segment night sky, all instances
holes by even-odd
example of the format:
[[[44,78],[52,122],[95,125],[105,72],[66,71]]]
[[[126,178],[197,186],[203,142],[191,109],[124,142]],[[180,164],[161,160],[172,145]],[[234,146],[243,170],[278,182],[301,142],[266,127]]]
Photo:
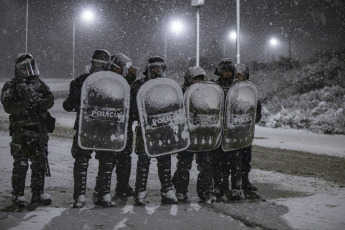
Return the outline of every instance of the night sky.
[[[165,31],[169,22],[173,19],[179,19],[185,24],[185,30],[178,36],[168,31],[168,51],[167,56],[168,68],[180,63],[186,70],[195,57],[196,23],[196,9],[190,5],[191,0],[96,0],[92,1],[82,0],[29,0],[29,9],[28,52],[36,57],[42,77],[57,78],[72,78],[72,42],[73,20],[76,20],[75,55],[76,75],[83,73],[85,65],[89,64],[90,57],[95,49],[108,49],[112,54],[121,52],[133,59],[134,65],[143,68],[149,55],[159,55],[164,56],[164,45]],[[241,62],[246,63],[250,61],[264,61],[265,45],[269,39],[274,36],[279,40],[278,46],[274,48],[267,46],[269,56],[288,56],[288,40],[291,39],[292,59],[305,60],[311,57],[317,52],[345,49],[345,0],[241,0]],[[236,29],[236,0],[205,0],[205,5],[200,8],[200,54],[216,61],[224,55],[231,58],[235,61],[235,42],[230,40],[227,36],[231,29]],[[12,78],[14,66],[14,60],[19,52],[25,52],[26,0],[0,0],[0,48],[1,52],[0,75],[1,80]],[[91,9],[95,12],[96,18],[93,23],[86,24],[80,20],[81,12],[86,8]]]

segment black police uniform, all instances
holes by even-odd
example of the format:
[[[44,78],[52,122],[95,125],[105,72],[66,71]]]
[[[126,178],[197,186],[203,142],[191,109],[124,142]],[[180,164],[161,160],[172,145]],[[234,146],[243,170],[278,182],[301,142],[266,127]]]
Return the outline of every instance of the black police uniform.
[[[10,114],[10,134],[12,137],[12,142],[10,143],[11,151],[14,161],[12,175],[13,201],[16,202],[17,198],[24,195],[25,184],[25,180],[28,168],[28,162],[30,159],[32,173],[31,177],[32,203],[51,203],[51,197],[45,199],[40,196],[44,193],[44,185],[47,161],[48,147],[48,131],[47,127],[48,111],[54,104],[54,97],[48,86],[37,75],[29,76],[23,76],[16,70],[15,77],[4,84],[1,96],[1,101],[6,112]],[[30,54],[27,60],[33,58]],[[20,59],[26,58],[22,56]]]
[[[177,168],[174,174],[172,179],[176,192],[177,199],[181,202],[186,202],[190,200],[187,195],[190,177],[190,171],[192,166],[192,162],[195,154],[195,158],[196,156],[197,169],[199,172],[197,180],[197,193],[199,198],[201,202],[213,202],[213,182],[212,178],[213,174],[213,156],[212,152],[201,152],[197,153],[189,152],[185,150],[177,154],[178,163],[177,161]],[[185,79],[184,85],[182,87],[184,93],[191,84]],[[191,76],[192,78],[197,76]]]
[[[78,200],[80,196],[85,196],[86,191],[87,171],[93,150],[88,150],[82,149],[78,144],[79,124],[81,97],[81,90],[84,82],[91,73],[108,70],[110,65],[110,55],[106,50],[96,50],[92,57],[95,62],[91,64],[90,74],[86,73],[79,76],[70,83],[69,96],[63,101],[63,108],[69,112],[76,112],[77,114],[74,126],[76,133],[74,137],[71,151],[73,158],[75,158],[73,173],[74,177],[74,190],[73,197],[75,201],[74,203],[74,207],[79,208],[83,206],[85,201],[79,202]],[[96,156],[95,158],[99,160],[99,165],[95,188],[97,189],[97,197],[95,201],[98,204],[105,206],[112,206],[116,204],[113,201],[101,200],[104,195],[110,194],[111,178],[116,155],[115,152],[105,151],[96,151]],[[104,64],[102,63],[108,61],[109,65]],[[101,64],[97,63],[97,59],[101,61]]]

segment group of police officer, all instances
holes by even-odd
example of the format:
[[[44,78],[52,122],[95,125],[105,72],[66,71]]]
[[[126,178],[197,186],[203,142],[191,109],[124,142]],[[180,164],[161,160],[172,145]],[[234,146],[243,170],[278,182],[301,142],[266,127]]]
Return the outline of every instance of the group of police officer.
[[[127,200],[127,197],[133,196],[136,205],[145,205],[147,193],[147,182],[151,159],[145,151],[143,134],[140,128],[136,130],[135,152],[138,156],[135,186],[134,190],[129,184],[131,169],[131,158],[133,138],[132,123],[139,120],[139,113],[136,99],[139,90],[144,84],[152,79],[166,78],[166,64],[162,58],[158,56],[149,57],[144,73],[144,77],[136,80],[136,69],[129,58],[121,53],[111,56],[107,50],[99,49],[92,54],[90,71],[75,78],[70,84],[69,94],[63,103],[63,107],[67,112],[77,112],[74,128],[76,132],[73,141],[71,152],[74,159],[73,175],[74,179],[73,208],[82,208],[85,204],[86,183],[89,161],[94,151],[80,147],[78,141],[82,86],[86,79],[94,73],[102,71],[112,71],[123,76],[131,87],[126,147],[120,152],[95,150],[99,164],[94,193],[94,202],[105,207],[114,206],[116,199]],[[48,86],[40,79],[36,60],[29,54],[20,54],[16,60],[15,69],[15,77],[6,82],[2,90],[1,101],[6,112],[10,114],[11,153],[14,159],[12,177],[12,200],[15,206],[24,206],[27,202],[24,197],[25,179],[28,168],[28,163],[30,159],[32,172],[31,181],[32,196],[31,203],[44,204],[49,204],[53,201],[50,196],[44,192],[44,179],[49,170],[47,156],[48,132],[53,132],[54,122],[48,111],[54,105],[54,97]],[[251,166],[251,146],[235,151],[224,151],[219,147],[212,151],[200,152],[195,153],[199,174],[197,181],[197,193],[201,202],[210,203],[215,201],[236,200],[241,198],[240,188],[254,191],[258,189],[250,183],[248,176]],[[178,160],[176,172],[171,178],[171,154],[156,157],[159,177],[161,184],[161,202],[165,204],[176,204],[180,202],[189,202],[188,191],[190,171],[194,157],[194,152],[185,150],[177,153]],[[220,86],[226,96],[235,79],[240,80],[249,80],[249,68],[242,64],[233,64],[230,59],[224,58],[218,64],[214,73],[220,77],[214,83]],[[207,81],[208,77],[205,71],[200,67],[191,67],[186,72],[184,78],[183,93],[194,83]],[[115,192],[115,199],[111,195],[111,176],[116,165],[117,182]],[[261,105],[258,104],[256,112],[256,122],[261,119]],[[228,183],[231,174],[231,187]]]

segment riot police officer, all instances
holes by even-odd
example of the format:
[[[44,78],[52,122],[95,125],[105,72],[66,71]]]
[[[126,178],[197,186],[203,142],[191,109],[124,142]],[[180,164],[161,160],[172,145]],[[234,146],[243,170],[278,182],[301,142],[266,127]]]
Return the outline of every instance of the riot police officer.
[[[213,194],[213,184],[212,177],[213,173],[212,156],[212,152],[200,152],[196,154],[196,158],[197,168],[199,172],[197,180],[197,193],[201,203],[212,203],[216,200]],[[173,183],[176,190],[176,196],[179,202],[188,202],[189,200],[187,193],[188,193],[188,189],[190,174],[189,172],[192,166],[192,162],[194,157],[194,152],[182,151],[177,154],[177,168],[174,174],[173,179]],[[202,81],[207,81],[208,78],[206,72],[200,67],[190,67],[186,72],[184,77],[185,81],[183,87],[183,93],[187,90],[189,86],[195,83]]]
[[[136,133],[136,144],[135,151],[138,156],[137,169],[136,174],[135,191],[134,200],[136,205],[145,205],[145,199],[147,195],[146,190],[150,164],[151,159],[145,152],[144,146],[144,142],[141,129],[139,128]],[[151,79],[166,77],[166,64],[162,58],[158,56],[154,56],[149,58],[144,72],[145,77],[137,80],[132,84],[131,91],[131,102],[132,120],[139,121],[139,117],[136,99],[139,90],[142,85]],[[171,179],[171,155],[164,155],[156,158],[157,160],[158,173],[161,184],[161,202],[165,204],[177,204],[177,199],[173,190]]]
[[[12,142],[10,143],[11,151],[14,161],[12,175],[12,200],[15,205],[22,207],[27,203],[24,196],[25,182],[28,166],[28,161],[31,160],[31,186],[32,194],[31,203],[44,204],[50,204],[52,200],[49,194],[44,193],[44,187],[45,175],[47,171],[48,137],[48,133],[47,120],[50,116],[47,110],[53,106],[54,102],[54,97],[48,86],[39,78],[39,72],[36,61],[30,53],[20,53],[15,62],[15,77],[5,83],[2,90],[1,101],[6,112],[10,114],[10,136],[12,136]]]
[[[93,151],[80,148],[78,144],[79,117],[80,117],[81,90],[84,82],[90,74],[101,71],[106,71],[110,70],[111,58],[110,54],[107,50],[99,49],[94,52],[92,56],[91,63],[90,72],[79,76],[70,83],[69,96],[63,101],[63,108],[69,112],[77,112],[74,128],[76,130],[71,151],[73,158],[75,158],[73,173],[74,173],[74,192],[73,197],[74,199],[73,208],[82,208],[85,204],[85,198],[87,174],[88,167]],[[116,204],[111,199],[110,189],[111,177],[116,154],[115,152],[105,151],[96,151],[96,157],[99,161],[98,173],[96,183],[96,196],[95,203],[107,207],[113,206]]]
[[[221,146],[214,151],[214,162],[213,166],[214,174],[214,193],[217,198],[217,200],[221,200],[224,194],[228,199],[237,200],[241,198],[241,179],[242,159],[242,155],[240,151],[223,151]],[[231,60],[227,58],[223,58],[216,66],[215,75],[220,76],[216,82],[216,83],[220,85],[224,92],[225,97],[233,83],[235,71],[235,68]],[[231,171],[231,192],[229,189],[229,177]]]
[[[116,164],[116,168],[117,182],[115,192],[115,197],[122,200],[126,200],[126,198],[134,195],[134,189],[129,185],[129,181],[131,170],[132,157],[131,156],[132,151],[133,139],[132,120],[129,120],[127,132],[127,144],[124,150],[116,154],[116,162],[114,163],[114,167]],[[132,60],[122,53],[115,54],[111,58],[111,69],[112,71],[121,75],[126,79],[130,86],[136,78],[136,68],[132,66]],[[131,114],[131,111],[128,113]]]
[[[251,155],[252,149],[252,145],[249,146],[240,150],[243,157],[242,164],[242,177],[241,188],[244,190],[257,191],[257,187],[252,184],[249,180],[249,173],[251,169],[251,164],[252,153]],[[235,78],[241,81],[245,80],[249,80],[249,68],[244,64],[236,64],[235,66],[236,74]],[[261,111],[262,107],[260,102],[258,99],[257,105],[255,121],[255,124],[259,122],[261,118]]]

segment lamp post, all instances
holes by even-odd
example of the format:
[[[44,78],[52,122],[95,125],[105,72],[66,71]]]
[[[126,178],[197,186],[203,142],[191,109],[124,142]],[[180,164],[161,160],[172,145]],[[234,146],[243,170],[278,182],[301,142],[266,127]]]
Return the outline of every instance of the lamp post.
[[[236,29],[237,33],[236,40],[236,49],[237,64],[241,63],[240,62],[240,0],[237,0],[237,5],[236,3],[237,7],[236,6],[237,10],[237,25]]]
[[[265,43],[265,62],[268,62],[268,46],[275,47],[277,46],[279,42],[278,41],[276,38],[272,38],[268,40],[269,41]],[[273,59],[274,61],[274,58]]]
[[[196,17],[197,19],[197,28],[196,45],[196,66],[199,66],[199,28],[200,20],[199,13],[199,9],[203,4],[204,6],[204,0],[192,0],[191,3],[191,5],[196,7],[197,9]]]
[[[184,28],[183,24],[179,20],[175,20],[170,23],[169,27],[166,28],[165,33],[164,55],[164,59],[167,63],[167,52],[168,36],[168,30],[170,29],[174,34],[178,34],[182,32]]]
[[[27,49],[28,45],[28,6],[29,8],[28,0],[27,0],[26,5],[26,33],[25,46],[26,54],[28,51],[28,47]]]
[[[73,35],[72,48],[73,52],[72,57],[72,66],[73,64],[72,71],[72,77],[74,80],[75,76],[75,38],[76,18],[74,18],[73,21]],[[89,22],[93,20],[94,18],[94,13],[90,10],[86,10],[82,13],[81,17],[82,16],[83,21]]]

